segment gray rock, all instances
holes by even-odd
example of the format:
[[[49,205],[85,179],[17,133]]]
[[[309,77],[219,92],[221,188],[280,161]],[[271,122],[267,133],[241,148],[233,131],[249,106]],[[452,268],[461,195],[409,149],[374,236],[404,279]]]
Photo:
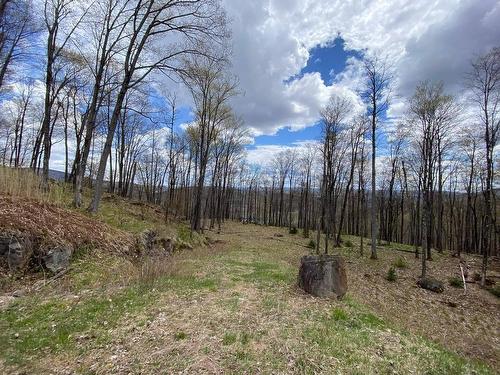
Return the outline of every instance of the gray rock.
[[[28,264],[33,252],[33,247],[30,240],[28,238],[11,234],[2,234],[0,237],[0,260],[12,271],[19,271],[24,269]]]
[[[16,290],[11,294],[12,296],[17,298],[22,297],[26,294],[24,290]]]
[[[139,255],[156,257],[160,257],[170,255],[174,249],[174,245],[170,238],[159,237],[161,236],[155,231],[150,229],[144,231],[139,235],[138,240],[138,249]]]
[[[70,263],[71,256],[73,252],[72,246],[66,245],[68,246],[60,246],[50,249],[45,256],[43,256],[44,265],[50,270],[54,273],[60,272],[68,268]]]
[[[169,238],[161,238],[159,241],[164,250],[167,254],[171,254],[173,252],[174,248],[174,246],[172,240]]]
[[[153,230],[149,230],[149,229],[142,232],[139,237],[139,245],[142,251],[146,253],[148,253],[152,251],[154,247],[157,236],[157,233]]]
[[[344,258],[334,255],[306,255],[301,258],[301,264],[299,272],[299,286],[308,293],[320,297],[333,297],[342,298],[345,294],[347,290],[347,279]]]
[[[425,289],[429,290],[436,293],[440,293],[444,291],[444,286],[443,282],[431,277],[425,277],[427,278],[422,278],[417,281],[417,285],[422,288]]]

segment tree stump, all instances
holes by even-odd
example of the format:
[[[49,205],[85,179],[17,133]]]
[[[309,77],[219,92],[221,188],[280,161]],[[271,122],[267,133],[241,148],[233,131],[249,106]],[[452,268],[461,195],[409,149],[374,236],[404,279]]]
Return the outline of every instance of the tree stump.
[[[301,263],[299,273],[299,286],[308,293],[320,297],[333,297],[342,298],[345,294],[347,290],[347,278],[345,268],[345,263],[342,257],[335,255],[306,255],[301,258]]]

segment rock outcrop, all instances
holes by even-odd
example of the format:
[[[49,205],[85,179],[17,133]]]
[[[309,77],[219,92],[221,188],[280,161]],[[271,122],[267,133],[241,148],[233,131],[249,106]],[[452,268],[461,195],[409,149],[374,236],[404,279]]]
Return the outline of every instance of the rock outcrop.
[[[174,250],[174,245],[171,239],[160,236],[155,230],[149,229],[142,232],[138,237],[138,251],[141,256],[159,257],[171,255]]]
[[[71,255],[73,254],[73,248],[69,245],[64,246],[59,246],[52,248],[47,251],[46,255],[43,256],[43,260],[45,267],[54,273],[60,272],[68,268],[70,264]]]
[[[33,254],[33,245],[28,237],[11,233],[2,233],[0,236],[0,262],[11,271],[15,272],[23,270],[27,267],[30,260]]]
[[[424,289],[426,289],[436,293],[440,293],[444,291],[444,286],[443,282],[431,277],[424,277],[426,278],[421,278],[417,281],[417,285]]]

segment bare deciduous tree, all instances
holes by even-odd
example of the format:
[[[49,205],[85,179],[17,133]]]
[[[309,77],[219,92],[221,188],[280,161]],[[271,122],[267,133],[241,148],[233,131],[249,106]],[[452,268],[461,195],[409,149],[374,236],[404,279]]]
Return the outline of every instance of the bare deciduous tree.
[[[376,215],[376,136],[377,126],[380,120],[381,115],[386,111],[389,105],[391,96],[391,84],[393,79],[393,75],[387,57],[383,59],[377,56],[365,59],[364,64],[365,86],[361,96],[367,105],[368,111],[368,115],[371,120],[371,133],[372,149],[371,156],[372,160],[371,165],[371,203],[370,207],[371,227],[371,259],[377,259],[377,252],[376,247],[378,228],[378,223]]]
[[[468,83],[473,93],[473,99],[478,107],[484,134],[483,138],[485,147],[486,165],[486,177],[483,192],[485,207],[484,219],[485,221],[485,228],[481,246],[483,257],[481,286],[485,285],[488,255],[491,250],[491,246],[496,242],[493,239],[495,228],[496,209],[493,209],[495,199],[493,191],[494,161],[493,162],[494,149],[499,140],[500,124],[500,48],[496,47],[484,55],[477,58],[472,64],[472,69],[469,75]]]

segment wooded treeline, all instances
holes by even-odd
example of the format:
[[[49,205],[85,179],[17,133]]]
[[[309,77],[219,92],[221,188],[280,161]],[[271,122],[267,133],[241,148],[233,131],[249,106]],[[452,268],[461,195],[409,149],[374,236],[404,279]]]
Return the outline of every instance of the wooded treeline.
[[[343,233],[370,237],[371,258],[377,258],[377,241],[411,243],[422,260],[422,275],[433,251],[470,252],[483,254],[483,283],[488,256],[497,255],[500,248],[497,195],[498,187],[498,140],[500,124],[500,50],[496,48],[474,59],[463,85],[469,94],[465,102],[448,94],[441,83],[422,81],[406,101],[406,114],[396,122],[387,118],[395,76],[387,59],[364,56],[363,87],[357,98],[335,94],[321,112],[322,138],[313,143],[280,151],[271,161],[259,167],[246,164],[244,151],[250,134],[229,103],[238,92],[237,79],[230,72],[230,32],[224,11],[218,0],[107,0],[88,4],[75,0],[45,0],[35,5],[28,0],[2,0],[0,8],[0,86],[2,101],[0,156],[3,166],[31,168],[42,176],[43,188],[49,189],[49,165],[54,144],[63,143],[64,156],[58,155],[65,180],[74,186],[74,206],[82,206],[82,188],[92,188],[92,199],[87,210],[97,212],[103,191],[162,205],[166,222],[172,218],[190,220],[193,231],[220,227],[225,219],[301,229],[306,237],[316,229],[316,252],[326,252],[341,244]],[[179,127],[179,99],[175,90],[166,90],[163,78],[185,88],[192,98],[194,120]]]

